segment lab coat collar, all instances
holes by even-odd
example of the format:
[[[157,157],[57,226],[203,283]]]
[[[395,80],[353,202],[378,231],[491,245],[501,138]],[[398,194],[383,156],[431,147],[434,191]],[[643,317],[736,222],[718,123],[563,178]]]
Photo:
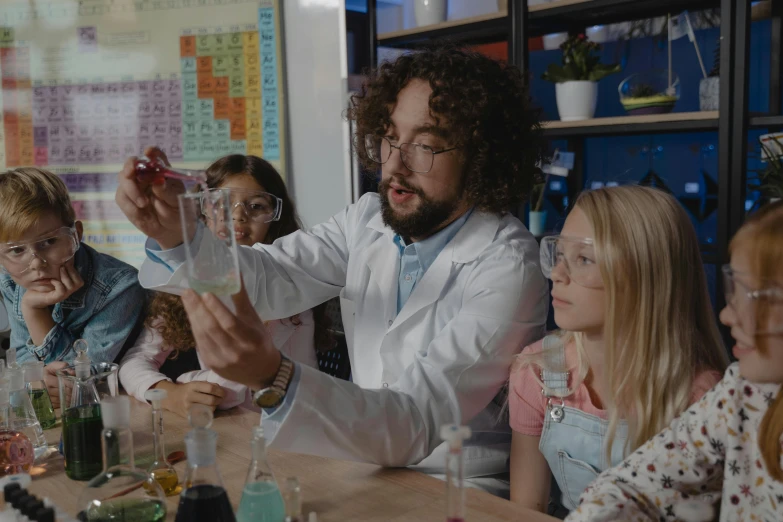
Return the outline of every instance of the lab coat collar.
[[[452,261],[458,263],[468,263],[474,260],[491,244],[495,237],[500,223],[500,218],[496,215],[475,210],[454,238],[447,245],[438,257],[449,255]],[[392,243],[396,233],[384,223],[379,210],[368,222],[367,228],[380,232],[388,236]]]

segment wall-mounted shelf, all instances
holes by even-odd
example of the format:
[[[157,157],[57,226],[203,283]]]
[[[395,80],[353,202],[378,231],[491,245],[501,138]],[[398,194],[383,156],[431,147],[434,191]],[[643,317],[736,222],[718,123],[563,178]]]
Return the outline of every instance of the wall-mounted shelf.
[[[592,119],[572,122],[554,121],[542,122],[542,126],[547,137],[552,138],[565,137],[640,134],[668,132],[668,133],[706,131],[717,131],[719,119],[718,111],[705,111],[703,112],[687,112],[653,115],[631,116],[624,116]]]
[[[637,0],[630,2],[626,0],[559,0],[552,2],[528,7],[529,19],[529,26],[527,30],[530,35],[541,35],[549,32],[566,31],[570,29],[580,30],[587,26],[620,22],[663,16],[669,13],[679,13],[686,9],[692,11],[720,6],[720,0]]]
[[[503,11],[478,16],[452,20],[432,25],[378,34],[378,44],[387,47],[414,47],[432,40],[444,38],[457,42],[466,42],[477,43],[484,40],[499,40],[506,39],[508,32],[507,13]]]

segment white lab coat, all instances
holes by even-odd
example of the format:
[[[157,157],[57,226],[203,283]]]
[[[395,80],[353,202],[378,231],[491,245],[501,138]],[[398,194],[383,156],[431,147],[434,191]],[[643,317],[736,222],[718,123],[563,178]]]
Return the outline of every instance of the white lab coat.
[[[547,284],[540,270],[538,244],[518,219],[508,215],[501,218],[476,210],[421,278],[398,315],[396,306],[400,257],[393,231],[382,223],[378,196],[370,193],[323,224],[308,231],[292,233],[271,244],[240,248],[240,266],[249,296],[263,320],[286,318],[339,295],[354,382],[340,381],[309,367],[299,366],[300,382],[289,408],[282,407],[264,419],[265,433],[272,448],[392,466],[419,465],[423,472],[443,472],[444,455],[439,434],[441,425],[460,419],[473,428],[474,437],[465,449],[466,477],[487,476],[506,471],[510,437],[508,425],[493,400],[506,383],[512,358],[526,345],[542,337],[548,307]],[[184,265],[172,273],[163,266],[146,260],[139,275],[144,287],[176,292],[187,285]]]

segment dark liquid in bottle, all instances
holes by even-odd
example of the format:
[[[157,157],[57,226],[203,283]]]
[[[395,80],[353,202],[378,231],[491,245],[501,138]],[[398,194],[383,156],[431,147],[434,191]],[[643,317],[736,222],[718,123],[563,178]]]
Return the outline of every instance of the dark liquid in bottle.
[[[63,426],[62,431],[66,474],[70,478],[76,480],[89,480],[101,472],[103,467],[101,445],[102,420],[99,405],[91,404],[68,409],[62,415]]]
[[[235,516],[226,493],[222,487],[210,485],[200,485],[186,489],[181,495],[175,522],[235,522]]]

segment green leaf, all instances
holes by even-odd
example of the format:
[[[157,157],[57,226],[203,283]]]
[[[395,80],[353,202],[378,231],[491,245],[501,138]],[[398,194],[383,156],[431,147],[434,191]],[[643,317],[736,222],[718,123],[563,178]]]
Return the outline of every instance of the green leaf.
[[[610,75],[621,71],[622,67],[618,64],[598,64],[590,73],[587,78],[591,81],[598,81],[603,78]]]

